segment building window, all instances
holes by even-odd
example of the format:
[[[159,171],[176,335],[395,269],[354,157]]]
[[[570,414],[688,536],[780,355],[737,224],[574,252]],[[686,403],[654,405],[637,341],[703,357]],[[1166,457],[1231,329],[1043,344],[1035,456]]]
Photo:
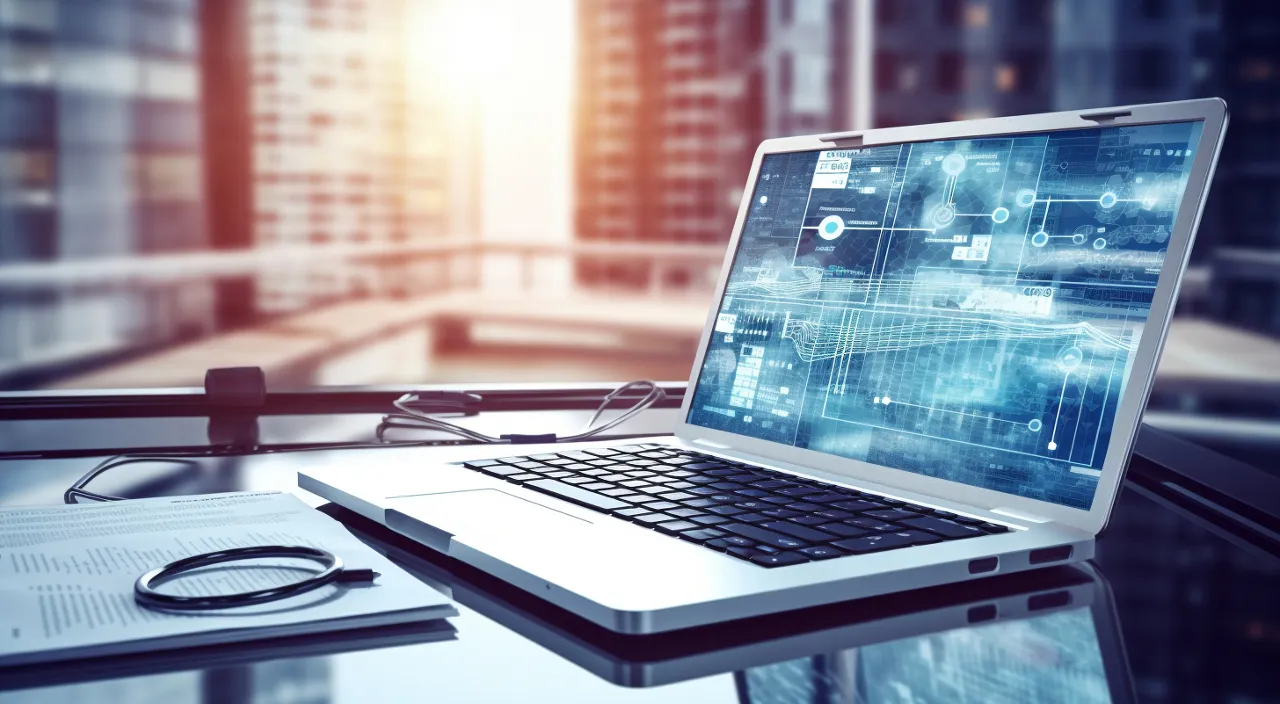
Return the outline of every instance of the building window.
[[[1167,0],[1141,0],[1140,7],[1141,16],[1145,19],[1156,20],[1166,18],[1168,9]]]
[[[961,87],[964,68],[964,57],[958,52],[952,51],[940,52],[936,58],[935,78],[937,90],[942,93],[954,93],[959,91]]]
[[[785,102],[788,103],[794,89],[794,63],[792,55],[788,52],[782,52],[779,58],[779,91]]]
[[[1142,90],[1165,90],[1170,86],[1172,70],[1176,63],[1175,59],[1168,50],[1154,47],[1147,47],[1128,52],[1127,60],[1122,62],[1125,71],[1124,82],[1127,87]]]
[[[965,4],[964,0],[938,0],[937,10],[938,16],[938,21],[945,26],[960,26]]]
[[[1013,14],[1013,20],[1016,26],[1027,28],[1036,27],[1050,22],[1050,4],[1048,0],[1020,0],[1012,4]]]
[[[974,28],[983,28],[989,26],[991,9],[986,2],[972,2],[965,7],[964,18],[965,27]]]
[[[874,66],[874,71],[876,91],[884,93],[891,92],[897,89],[897,76],[899,68],[898,56],[894,51],[880,50],[875,53]]]

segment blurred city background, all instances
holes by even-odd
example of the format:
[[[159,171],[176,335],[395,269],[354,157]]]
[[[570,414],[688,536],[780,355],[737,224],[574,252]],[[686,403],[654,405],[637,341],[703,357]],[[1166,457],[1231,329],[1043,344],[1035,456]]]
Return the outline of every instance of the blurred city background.
[[[1229,101],[1232,124],[1163,361],[1148,421],[1249,459],[1280,444],[1280,150],[1280,4],[1229,0],[201,0],[0,0],[0,390],[197,386],[210,366],[261,365],[275,388],[327,385],[459,382],[686,379],[756,143],[774,136],[1212,96]]]

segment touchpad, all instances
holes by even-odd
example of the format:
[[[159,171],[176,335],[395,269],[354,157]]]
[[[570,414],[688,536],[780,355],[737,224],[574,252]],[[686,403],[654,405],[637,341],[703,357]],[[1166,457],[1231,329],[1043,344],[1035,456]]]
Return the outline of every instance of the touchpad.
[[[386,500],[388,527],[398,529],[395,523],[403,519],[394,515],[393,511],[452,535],[473,539],[492,536],[507,539],[546,538],[569,533],[579,533],[593,525],[590,521],[506,493],[497,489],[479,489],[473,490],[402,497]]]

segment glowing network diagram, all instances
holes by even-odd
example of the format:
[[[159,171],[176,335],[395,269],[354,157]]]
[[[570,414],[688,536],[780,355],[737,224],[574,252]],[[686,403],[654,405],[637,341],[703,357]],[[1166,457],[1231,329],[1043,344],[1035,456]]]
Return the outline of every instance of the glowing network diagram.
[[[1200,123],[1188,122],[769,155],[764,160],[690,408],[691,423],[1080,508],[1089,508],[1106,453],[1116,410],[1149,309],[1200,133]]]

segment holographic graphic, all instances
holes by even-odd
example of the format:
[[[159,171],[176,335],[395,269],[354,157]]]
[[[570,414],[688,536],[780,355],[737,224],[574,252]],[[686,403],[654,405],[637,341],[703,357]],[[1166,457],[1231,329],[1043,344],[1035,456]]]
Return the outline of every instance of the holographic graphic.
[[[1111,435],[1116,407],[1132,366],[1201,132],[1199,121],[769,155],[765,156],[689,412],[690,423],[1078,508],[1090,507]]]

